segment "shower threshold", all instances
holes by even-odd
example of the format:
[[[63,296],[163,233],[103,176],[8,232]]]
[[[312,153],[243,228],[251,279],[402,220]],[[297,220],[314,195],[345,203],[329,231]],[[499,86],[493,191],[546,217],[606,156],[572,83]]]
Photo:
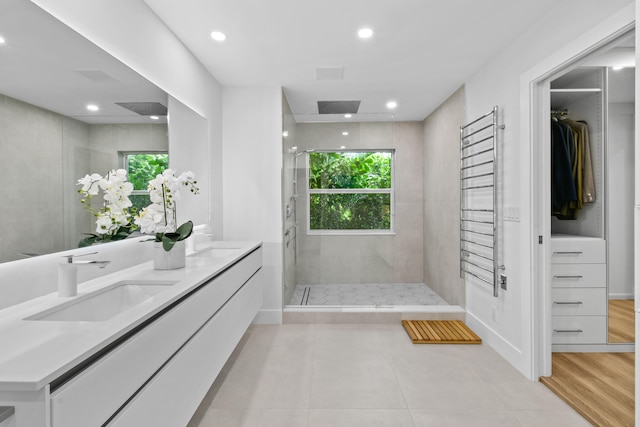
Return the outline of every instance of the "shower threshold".
[[[458,305],[421,305],[371,306],[360,305],[348,306],[341,305],[331,306],[327,305],[317,306],[308,305],[304,306],[296,305],[286,305],[283,311],[283,323],[398,323],[402,320],[460,320],[465,321],[466,311]]]
[[[366,284],[327,284],[297,285],[288,305],[283,310],[284,323],[349,323],[353,322],[374,323],[390,323],[405,320],[465,320],[465,310],[458,305],[450,305],[427,285],[423,283],[370,283]]]

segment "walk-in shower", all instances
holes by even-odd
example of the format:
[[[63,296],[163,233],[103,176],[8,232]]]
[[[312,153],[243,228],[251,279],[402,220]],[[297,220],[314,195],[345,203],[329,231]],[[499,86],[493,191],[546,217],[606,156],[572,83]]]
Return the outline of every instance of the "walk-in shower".
[[[294,131],[288,131],[283,152],[284,276],[283,303],[287,309],[354,307],[376,309],[393,307],[446,306],[447,302],[423,282],[423,207],[424,199],[423,188],[421,127],[419,123],[296,123]],[[318,207],[327,210],[327,217],[344,221],[347,229],[318,230],[314,216]],[[369,230],[360,223],[357,230],[347,228],[361,218],[378,222]],[[367,187],[353,182],[357,181],[356,172],[367,176],[370,181],[379,183]],[[349,156],[357,166],[347,167],[335,160]],[[327,169],[319,171],[314,165],[322,163]],[[319,179],[328,185],[313,184]],[[367,206],[372,212],[363,211]]]

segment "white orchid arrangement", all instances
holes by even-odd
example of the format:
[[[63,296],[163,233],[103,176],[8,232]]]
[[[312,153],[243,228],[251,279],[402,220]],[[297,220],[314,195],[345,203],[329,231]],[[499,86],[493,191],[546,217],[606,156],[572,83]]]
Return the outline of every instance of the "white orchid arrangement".
[[[176,202],[180,200],[182,191],[187,188],[194,195],[200,192],[193,172],[188,171],[176,176],[176,170],[167,169],[161,174],[157,175],[155,179],[151,180],[148,187],[150,196],[151,204],[140,211],[139,215],[135,217],[134,222],[143,234],[155,234],[155,241],[162,242],[165,251],[170,251],[176,243],[189,237],[193,228],[193,223],[188,221],[178,227],[176,216]]]
[[[87,246],[100,241],[122,240],[130,235],[136,228],[131,222],[132,214],[131,210],[132,204],[129,198],[133,190],[133,184],[128,181],[126,169],[110,170],[104,177],[96,173],[83,177],[77,181],[77,185],[82,185],[78,192],[83,195],[81,202],[84,209],[96,217],[96,233],[87,233],[87,237],[79,242],[80,247]],[[102,206],[96,210],[92,205],[92,198],[102,192],[104,193]]]

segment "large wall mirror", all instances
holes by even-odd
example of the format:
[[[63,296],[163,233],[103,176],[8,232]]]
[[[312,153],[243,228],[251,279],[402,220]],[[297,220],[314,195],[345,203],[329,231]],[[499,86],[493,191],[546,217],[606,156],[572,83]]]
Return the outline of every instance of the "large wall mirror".
[[[86,174],[97,173],[104,175],[108,170],[123,167],[123,152],[169,152],[170,167],[193,170],[202,184],[208,182],[206,156],[202,152],[207,149],[207,124],[206,120],[28,0],[3,0],[0,4],[0,36],[5,41],[0,44],[0,162],[3,177],[0,187],[0,263],[75,248],[85,233],[93,232],[94,219],[82,208],[76,182]],[[205,187],[195,203],[187,201],[180,215],[200,224],[208,222],[208,192]],[[89,103],[98,106],[98,111],[87,110]]]

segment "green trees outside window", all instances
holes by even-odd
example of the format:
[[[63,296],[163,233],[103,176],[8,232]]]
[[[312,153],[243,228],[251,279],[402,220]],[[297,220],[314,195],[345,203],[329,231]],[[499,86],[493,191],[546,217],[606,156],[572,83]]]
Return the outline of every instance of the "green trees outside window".
[[[134,185],[134,191],[129,197],[137,213],[150,204],[150,199],[147,188],[149,181],[168,168],[169,158],[168,153],[123,153],[125,168],[128,174],[128,180]]]
[[[392,151],[345,151],[343,152],[309,152],[308,184],[309,198],[309,226],[312,231],[352,230],[357,231],[392,231],[392,197],[393,193],[392,180]]]

